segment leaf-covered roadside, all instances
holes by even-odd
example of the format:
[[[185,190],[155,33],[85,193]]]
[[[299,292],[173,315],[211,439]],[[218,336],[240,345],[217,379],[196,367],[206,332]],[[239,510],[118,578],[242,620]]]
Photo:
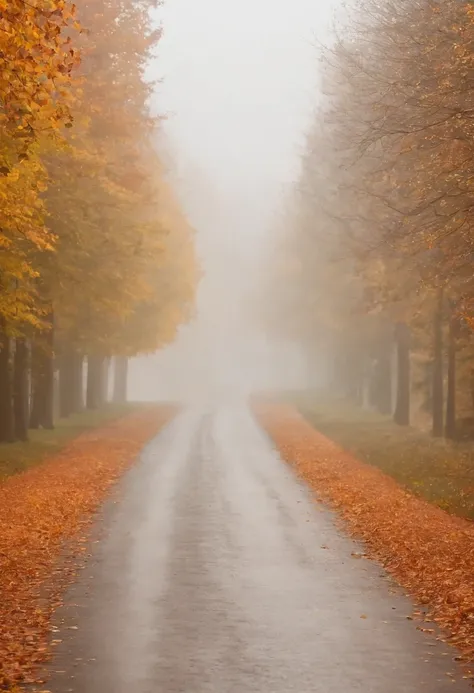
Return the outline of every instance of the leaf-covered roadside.
[[[8,479],[0,487],[0,690],[10,690],[15,684],[33,682],[36,666],[47,658],[50,630],[50,617],[68,580],[75,574],[72,562],[63,570],[58,561],[66,541],[72,552],[80,554],[83,547],[84,534],[93,514],[111,486],[131,463],[142,447],[174,414],[173,407],[154,407],[130,415],[103,428],[85,434],[74,441],[61,453],[38,467]]]
[[[352,535],[364,541],[371,555],[382,563],[390,574],[430,611],[428,617],[439,625],[449,641],[460,649],[466,662],[474,661],[474,525],[465,520],[452,516],[409,493],[380,471],[355,459],[314,429],[292,407],[269,405],[259,406],[257,414],[261,422],[273,439],[282,456],[315,491],[334,506],[343,518]]]
[[[416,495],[448,512],[474,521],[474,447],[472,443],[435,438],[416,428],[397,425],[392,419],[377,412],[355,406],[348,399],[309,391],[304,393],[290,393],[286,401],[291,404],[319,431],[355,457],[379,469]]]

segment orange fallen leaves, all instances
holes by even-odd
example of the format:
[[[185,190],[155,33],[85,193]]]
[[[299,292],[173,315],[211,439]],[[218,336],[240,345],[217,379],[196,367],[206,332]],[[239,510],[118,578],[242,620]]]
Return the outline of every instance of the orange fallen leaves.
[[[156,407],[135,413],[98,430],[91,431],[72,442],[63,452],[36,468],[10,478],[0,486],[0,690],[8,690],[16,684],[33,682],[35,667],[47,658],[50,632],[50,616],[59,603],[62,590],[74,576],[75,568],[72,561],[61,562],[61,555],[66,544],[69,552],[82,553],[86,530],[92,516],[111,486],[131,463],[143,446],[174,414],[172,408]]]
[[[423,605],[428,605],[430,612],[427,618],[437,623],[449,641],[461,650],[464,661],[474,661],[474,525],[413,496],[379,470],[359,461],[315,430],[291,407],[269,404],[257,408],[257,414],[262,424],[273,438],[283,457],[318,494],[336,508],[352,535],[364,541],[371,555],[382,563],[390,574]]]

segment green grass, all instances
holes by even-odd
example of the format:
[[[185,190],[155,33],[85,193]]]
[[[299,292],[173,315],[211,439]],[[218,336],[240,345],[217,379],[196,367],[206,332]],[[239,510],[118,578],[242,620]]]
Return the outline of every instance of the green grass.
[[[359,459],[380,469],[417,495],[454,514],[474,520],[474,445],[470,443],[455,443],[433,438],[412,428],[399,427],[389,419],[370,412],[360,410],[342,400],[309,392],[288,394],[289,399],[315,428]]]
[[[5,444],[0,444],[0,481],[11,475],[19,473],[39,464],[47,458],[59,452],[72,440],[87,430],[103,425],[128,413],[137,406],[132,404],[120,405],[111,404],[96,411],[85,411],[73,415],[67,419],[62,419],[56,422],[54,430],[35,430],[29,432],[30,441]]]

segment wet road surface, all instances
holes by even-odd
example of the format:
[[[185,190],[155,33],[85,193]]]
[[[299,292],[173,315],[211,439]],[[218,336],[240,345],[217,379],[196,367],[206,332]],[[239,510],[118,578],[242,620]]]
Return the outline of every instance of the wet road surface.
[[[472,692],[453,659],[454,651],[416,629],[416,623],[406,619],[413,606],[396,591],[377,565],[350,556],[360,549],[335,528],[332,516],[318,505],[273,451],[270,443],[244,406],[205,412],[191,409],[180,415],[144,452],[138,465],[125,477],[115,502],[110,502],[102,512],[92,556],[57,616],[58,640],[48,688],[54,693],[310,693],[400,693]]]

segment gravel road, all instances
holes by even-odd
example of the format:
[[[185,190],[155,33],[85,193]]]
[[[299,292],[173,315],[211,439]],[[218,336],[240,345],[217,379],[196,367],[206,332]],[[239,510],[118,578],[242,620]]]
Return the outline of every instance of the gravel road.
[[[115,498],[106,505],[97,523],[91,558],[66,597],[65,605],[57,615],[57,644],[48,689],[55,693],[357,693],[455,693],[472,691],[453,659],[454,651],[416,628],[416,622],[407,619],[413,607],[375,564],[351,555],[361,550],[338,530],[330,513],[314,500],[276,453],[245,407],[233,406],[210,409],[190,409],[184,412],[144,450],[140,461],[124,479]]]

